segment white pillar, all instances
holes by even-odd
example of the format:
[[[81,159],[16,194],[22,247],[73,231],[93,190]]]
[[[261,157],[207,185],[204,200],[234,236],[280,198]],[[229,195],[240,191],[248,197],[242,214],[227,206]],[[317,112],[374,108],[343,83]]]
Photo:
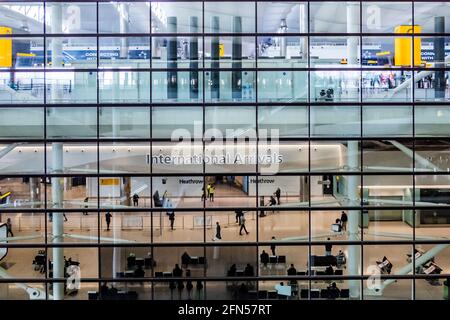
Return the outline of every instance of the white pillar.
[[[51,56],[52,68],[59,68],[63,67],[62,50],[62,38],[56,37],[58,38],[52,38],[50,47],[51,51]],[[62,27],[62,4],[56,2],[51,4],[51,15],[52,13],[51,22],[51,27],[52,33],[63,34]],[[50,97],[53,102],[58,101],[62,98],[61,95],[62,91],[58,90],[57,83],[52,83],[50,94]]]
[[[299,33],[307,33],[308,31],[308,20],[307,5],[304,3],[300,3],[299,6]],[[304,60],[305,59],[307,58],[308,49],[308,45],[307,38],[303,36],[300,40],[300,54]]]
[[[347,262],[349,275],[360,275],[360,245],[349,245],[348,250],[348,257]],[[348,241],[359,241],[359,220],[360,214],[359,210],[348,210]],[[350,206],[355,206],[359,205],[358,196],[359,176],[355,175],[347,176],[347,194]],[[348,141],[347,152],[347,164],[350,171],[359,171],[358,164],[358,141]],[[350,298],[360,298],[360,286],[361,282],[358,280],[349,280]]]
[[[347,33],[359,33],[359,3],[355,2],[347,2]],[[347,65],[356,65],[358,62],[358,37],[347,37]]]
[[[129,4],[127,3],[119,3],[118,5],[119,17],[119,22],[120,34],[124,34],[128,33],[129,15]],[[120,59],[124,59],[128,58],[128,48],[129,46],[127,37],[124,37],[120,38]]]
[[[61,208],[63,204],[63,190],[64,182],[62,177],[54,177],[51,179],[52,191],[52,200],[54,208]],[[64,230],[63,221],[63,213],[59,212],[53,212],[52,217],[52,227],[53,243],[62,243]],[[52,143],[52,173],[57,174],[63,172],[63,143]],[[53,278],[64,278],[64,249],[59,247],[53,249]],[[54,300],[60,300],[64,299],[64,289],[65,283],[61,282],[57,283],[53,283],[53,296]]]

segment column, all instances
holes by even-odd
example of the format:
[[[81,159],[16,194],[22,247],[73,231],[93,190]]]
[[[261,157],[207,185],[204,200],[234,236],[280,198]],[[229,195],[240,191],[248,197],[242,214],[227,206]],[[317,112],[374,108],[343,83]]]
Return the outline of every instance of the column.
[[[347,2],[347,33],[359,33],[359,3],[355,2]],[[347,37],[347,61],[348,65],[357,65],[358,61],[358,37]]]
[[[198,36],[194,36],[190,38],[189,48],[190,70],[190,100],[198,100],[199,81],[198,60],[199,60],[198,51]],[[190,33],[194,34],[198,33],[198,17],[194,16],[190,16]]]
[[[436,36],[434,39],[434,45],[435,67],[438,68],[445,68],[445,41],[444,37],[440,36]],[[434,90],[436,99],[444,99],[445,97],[446,82],[444,69],[443,70],[435,71],[435,86]],[[435,33],[445,33],[445,16],[435,17],[434,19]]]
[[[59,68],[63,67],[62,50],[62,38],[57,38],[53,37],[51,41],[51,45],[50,48],[51,52],[51,56],[52,68]],[[62,27],[62,3],[51,3],[51,11],[52,15],[51,22],[51,27],[52,33],[63,34]],[[52,83],[50,91],[50,98],[52,102],[58,101],[62,99],[61,90],[58,90],[56,83]]]
[[[169,33],[174,34],[169,37],[167,47],[167,68],[172,69],[177,69],[177,40],[176,36],[177,28],[177,17],[167,17],[167,28]],[[178,71],[171,70],[167,72],[167,98],[176,100],[178,97],[177,72]]]
[[[287,40],[285,36],[285,35],[287,31],[287,27],[286,20],[284,19],[281,20],[280,28],[281,34],[284,36],[279,37],[280,41],[280,56],[286,58],[287,54]]]
[[[214,15],[211,19],[211,33],[215,33],[217,35],[212,36],[211,41],[211,68],[216,69],[211,71],[210,87],[211,89],[211,99],[216,100],[220,100],[220,70],[219,72],[220,64],[220,55],[219,38],[218,34],[220,29],[219,17]]]
[[[242,33],[242,18],[238,16],[234,16],[232,21],[233,25],[233,31],[236,35],[232,39],[232,69],[242,69],[242,37],[236,34]],[[233,100],[242,100],[242,70],[232,70],[232,96]]]
[[[119,3],[118,5],[119,17],[119,22],[120,34],[124,34],[128,33],[129,17],[129,4],[127,3]],[[123,37],[121,38],[120,39],[120,58],[122,59],[126,59],[128,58],[129,46],[128,38],[127,37]]]
[[[40,178],[38,177],[31,177],[29,178],[30,196],[30,201],[33,202],[40,202]],[[32,207],[39,207],[39,205],[37,205],[33,204]]]
[[[65,273],[64,256],[64,249],[60,247],[56,247],[52,248],[53,256],[52,260],[53,264],[53,278],[64,278]],[[51,177],[52,195],[52,204],[54,208],[61,208],[63,205],[63,193],[64,179],[61,177]],[[64,221],[62,212],[52,212],[52,229],[53,243],[61,243],[64,241],[63,236],[64,230],[63,221]],[[58,142],[59,143],[52,143],[52,174],[63,173],[63,144]],[[57,283],[53,283],[53,296],[54,300],[64,300],[64,292],[65,282],[59,282]]]
[[[349,275],[360,275],[360,246],[356,245],[348,245],[348,253],[347,266]],[[360,214],[359,210],[349,210],[348,213],[348,225],[347,223],[348,237],[348,241],[359,241],[359,222]],[[348,196],[350,206],[356,206],[359,204],[358,197],[359,176],[355,175],[347,176],[347,198]],[[359,171],[358,164],[358,141],[348,141],[347,152],[347,164],[350,171]],[[349,280],[350,297],[356,299],[360,297],[360,288],[361,282],[358,280]]]
[[[308,24],[307,5],[304,3],[300,3],[299,6],[299,33],[307,33],[308,31],[307,22]],[[308,48],[308,44],[307,39],[306,37],[302,37],[301,39],[300,37],[300,54],[303,60],[307,58]]]
[[[130,206],[132,205],[131,198],[131,177],[125,177],[121,178],[123,179],[121,186],[121,198],[125,198],[124,199],[121,204],[126,206]]]

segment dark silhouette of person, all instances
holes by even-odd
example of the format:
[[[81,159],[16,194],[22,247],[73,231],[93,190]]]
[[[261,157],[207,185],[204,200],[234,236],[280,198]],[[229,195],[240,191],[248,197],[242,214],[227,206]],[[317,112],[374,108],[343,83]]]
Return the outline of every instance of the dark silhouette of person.
[[[88,207],[88,205],[89,197],[86,197],[83,202],[85,203],[84,208],[87,209]],[[83,211],[83,215],[89,215],[87,211]]]
[[[276,256],[276,252],[275,251],[276,247],[275,244],[272,244],[270,247],[271,251],[273,256]],[[276,240],[275,236],[272,236],[271,240]]]
[[[142,267],[143,266],[138,266],[136,270],[134,272],[134,276],[137,278],[143,278],[145,276],[145,272]]]
[[[7,218],[6,226],[7,230],[7,236],[10,235],[12,237],[14,237],[14,235],[12,231],[12,225],[11,218]]]
[[[133,198],[133,206],[139,206],[139,198],[140,198],[138,194],[135,193],[132,198]]]
[[[263,265],[266,266],[269,261],[269,254],[263,250],[260,256],[260,260]]]
[[[186,282],[186,287],[188,294],[188,298],[190,301],[191,297],[191,293],[193,288],[192,280],[190,279],[189,278]],[[191,277],[191,272],[190,270],[186,270],[186,277]]]
[[[239,235],[243,235],[242,234],[243,229],[246,233],[246,234],[250,234],[249,233],[246,228],[245,224],[246,220],[244,216],[241,217],[241,222],[240,226]]]
[[[183,273],[182,269],[180,268],[178,264],[176,264],[172,272],[173,276],[176,277],[182,277],[182,273]]]
[[[241,220],[241,218],[243,215],[243,211],[241,209],[237,209],[236,211],[235,209],[236,217],[235,215],[236,220],[237,221],[235,222],[240,224]]]
[[[328,275],[332,275],[334,274],[334,270],[332,266],[331,265],[329,266],[325,269],[325,274]]]
[[[216,233],[215,237],[218,239],[222,239],[221,236],[221,227],[219,223],[220,222],[216,222]]]
[[[334,281],[328,288],[328,298],[331,299],[335,299],[339,297],[340,295],[340,291],[337,287],[336,283]]]
[[[341,222],[341,226],[342,230],[346,231],[347,229],[347,224],[348,218],[347,214],[343,211],[342,210],[341,219],[340,217]]]
[[[182,255],[181,257],[182,265],[186,266],[187,267],[190,262],[190,258],[191,259],[189,254],[185,251]]]
[[[175,213],[174,211],[170,211],[169,213],[169,217],[171,230],[174,230]]]
[[[235,275],[236,277],[236,270],[237,272],[236,264],[233,264],[228,271],[228,276],[234,277]]]
[[[332,245],[331,243],[327,243],[326,245],[325,243],[325,252],[326,256],[331,256],[332,254]],[[327,238],[328,241],[330,241],[330,238]]]
[[[244,270],[244,275],[247,276],[254,276],[254,270],[253,266],[252,266],[249,264],[247,264]]]
[[[282,190],[278,187],[275,192],[275,195],[277,200],[277,204],[280,205],[281,191]]]
[[[105,217],[106,222],[107,226],[107,231],[110,231],[110,226],[112,215],[110,212],[106,212]]]
[[[287,271],[287,275],[292,276],[293,276],[297,275],[297,271],[295,267],[294,268],[294,264],[291,264],[290,268]]]

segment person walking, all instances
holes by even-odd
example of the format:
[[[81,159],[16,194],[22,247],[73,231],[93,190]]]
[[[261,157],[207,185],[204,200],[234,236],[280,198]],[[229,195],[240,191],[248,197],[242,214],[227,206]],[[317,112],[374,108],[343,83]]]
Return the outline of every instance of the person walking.
[[[135,193],[132,198],[133,198],[133,206],[137,206],[135,207],[139,206],[139,198],[140,198],[138,194],[136,193]]]
[[[221,236],[221,227],[218,221],[216,223],[216,233],[215,237],[220,240],[222,239]]]
[[[236,211],[235,209],[236,217],[235,215],[236,220],[237,221],[235,222],[240,224],[241,218],[243,215],[244,214],[242,210],[241,209],[237,209]]]
[[[276,248],[275,244],[272,244],[270,247],[271,251],[273,256],[276,256],[276,251],[275,253]],[[274,241],[276,240],[275,236],[272,236],[271,240]]]
[[[169,217],[171,230],[174,230],[174,228],[175,214],[173,210],[169,212]]]
[[[206,192],[205,188],[202,187],[202,192],[201,201],[204,202],[202,201],[206,200]]]
[[[242,235],[242,231],[244,230],[248,236],[249,233],[246,228],[245,223],[246,221],[245,216],[242,216],[241,219],[241,223],[239,233],[239,235]]]
[[[281,191],[282,190],[278,187],[275,192],[275,195],[277,200],[277,204],[280,205]]]
[[[7,228],[7,236],[10,235],[12,236],[10,237],[14,237],[14,235],[12,231],[12,225],[11,218],[7,218],[6,226]]]
[[[214,185],[211,185],[209,192],[209,198],[211,202],[214,202],[214,195],[215,189]]]
[[[347,226],[348,217],[346,213],[344,212],[346,211],[342,211],[341,218],[340,217],[341,223],[341,227],[343,231],[346,231],[347,230],[346,226]]]
[[[105,217],[106,222],[107,226],[107,231],[110,231],[110,225],[112,216],[110,212],[106,212]]]

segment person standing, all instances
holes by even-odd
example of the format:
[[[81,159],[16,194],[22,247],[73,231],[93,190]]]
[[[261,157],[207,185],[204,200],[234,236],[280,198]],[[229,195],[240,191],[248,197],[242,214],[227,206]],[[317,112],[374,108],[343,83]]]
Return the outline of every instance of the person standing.
[[[327,256],[331,256],[332,254],[332,245],[331,243],[327,243],[326,245],[325,243],[325,255]],[[328,241],[330,241],[330,238],[327,238]]]
[[[174,228],[175,214],[173,210],[169,212],[169,217],[171,230],[174,230]]]
[[[105,217],[106,222],[107,226],[107,231],[110,231],[110,225],[112,216],[110,212],[106,212]]]
[[[210,198],[210,193],[211,185],[209,182],[206,188],[206,191],[208,199]]]
[[[214,195],[215,189],[214,185],[211,185],[209,192],[209,195],[210,201],[214,202]]]
[[[89,197],[86,197],[83,202],[85,203],[84,208],[87,209],[88,207],[88,205]],[[83,211],[83,215],[89,215],[87,211]]]
[[[139,198],[140,198],[138,194],[136,193],[135,193],[132,198],[133,198],[133,206],[137,206],[135,207],[139,206]]]
[[[276,252],[275,251],[276,247],[275,244],[272,244],[270,247],[271,251],[273,256],[276,256]],[[271,240],[274,241],[276,240],[275,236],[272,236]]]
[[[346,231],[347,230],[346,226],[347,226],[348,217],[346,213],[344,212],[346,211],[342,211],[341,217],[340,221],[341,219],[341,226],[343,231]]]
[[[245,216],[242,216],[241,219],[241,223],[239,233],[239,235],[242,235],[242,231],[244,230],[248,236],[249,233],[246,228],[245,223],[246,221]]]
[[[278,187],[275,192],[275,195],[277,200],[277,204],[280,205],[281,191],[282,190]]]
[[[201,201],[207,200],[206,199],[206,193],[205,188],[202,187],[202,192]]]
[[[220,240],[222,239],[221,236],[221,227],[218,221],[216,223],[216,233],[215,237]]]
[[[10,237],[14,237],[14,235],[12,231],[12,225],[11,218],[7,218],[6,226],[7,228],[7,236],[10,235],[12,236]]]

